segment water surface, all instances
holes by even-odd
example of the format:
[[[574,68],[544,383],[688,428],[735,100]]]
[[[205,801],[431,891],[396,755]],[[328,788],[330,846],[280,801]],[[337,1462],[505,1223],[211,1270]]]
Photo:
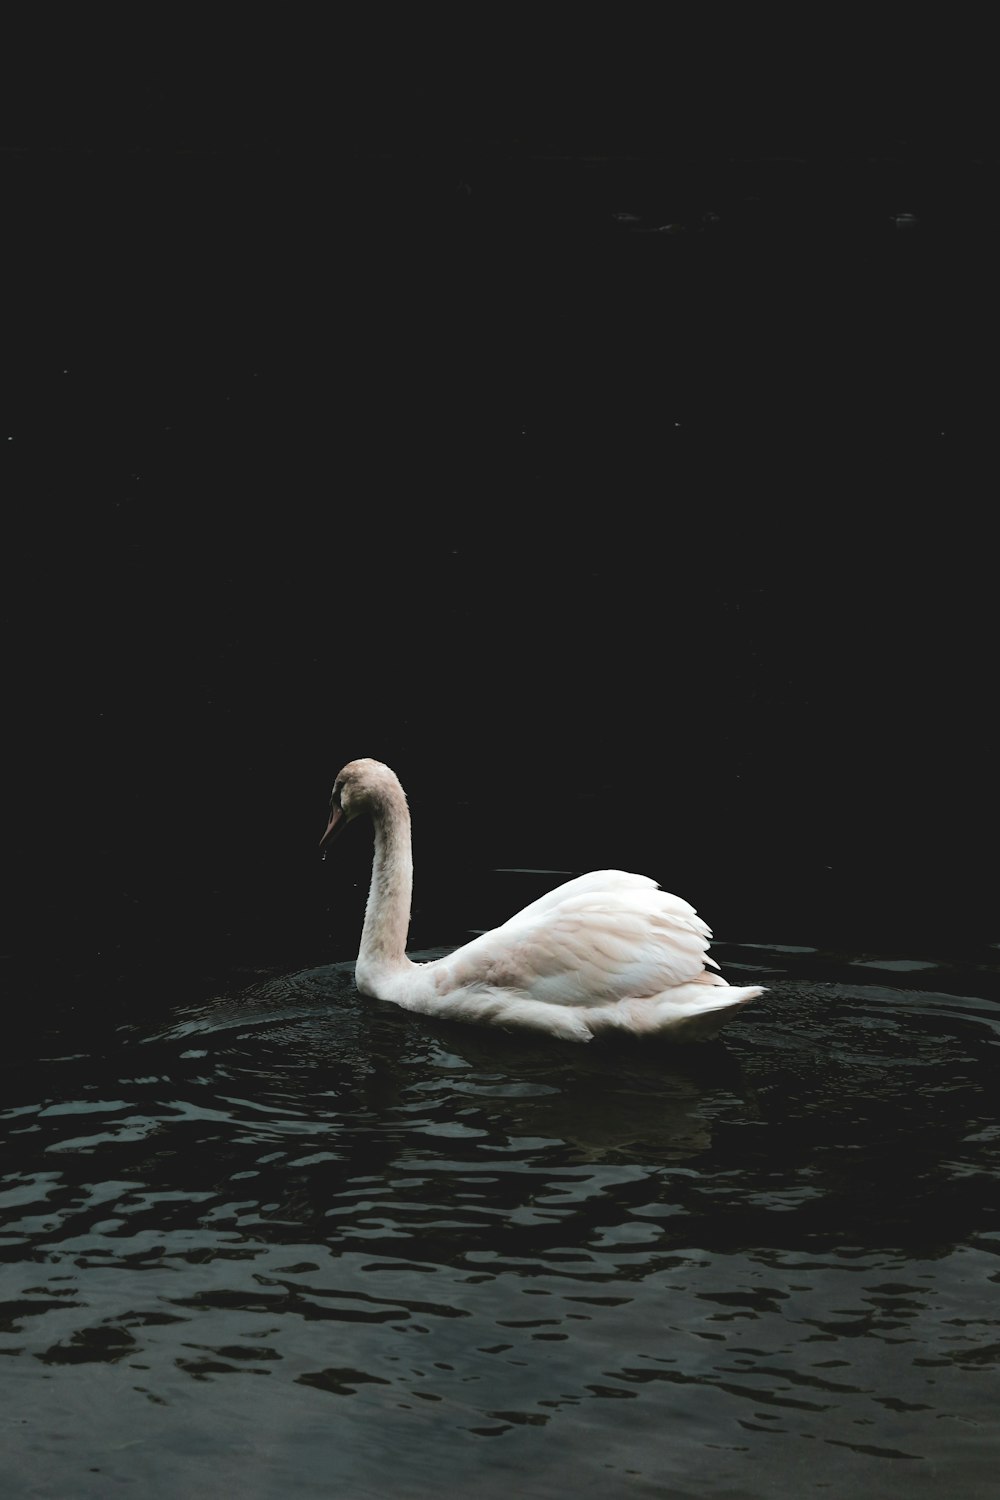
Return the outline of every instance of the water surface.
[[[771,987],[713,1043],[685,1049],[613,1037],[582,1046],[434,1022],[358,996],[347,964],[264,978],[208,995],[194,983],[152,1003],[138,977],[94,1011],[93,999],[62,988],[31,1016],[5,1070],[0,1218],[0,1344],[9,1496],[104,1496],[131,1482],[148,1494],[416,1496],[450,1494],[760,1496],[789,1491],[876,1496],[993,1494],[1000,1443],[995,1417],[1000,1350],[997,1126],[1000,1014],[996,951],[986,948],[960,963],[899,952],[837,954],[794,944],[714,948],[728,976]]]

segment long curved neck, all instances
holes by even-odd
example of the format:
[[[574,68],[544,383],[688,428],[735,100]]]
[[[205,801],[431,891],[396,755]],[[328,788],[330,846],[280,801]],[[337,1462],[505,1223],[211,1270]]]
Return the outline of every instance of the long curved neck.
[[[410,818],[403,788],[389,788],[372,809],[374,832],[374,853],[371,880],[358,959],[358,964],[368,970],[399,966],[406,962],[405,951],[410,915],[413,875]]]

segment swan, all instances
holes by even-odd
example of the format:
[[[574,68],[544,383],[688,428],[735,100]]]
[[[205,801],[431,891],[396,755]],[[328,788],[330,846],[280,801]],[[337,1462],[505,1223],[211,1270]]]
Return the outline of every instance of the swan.
[[[447,955],[420,964],[408,959],[405,949],[410,917],[413,871],[410,815],[405,792],[394,771],[379,761],[363,757],[345,764],[333,784],[328,825],[319,845],[323,852],[353,819],[367,813],[375,827],[372,872],[355,975],[361,994],[440,1018],[538,1030],[566,1040],[586,1042],[599,1032],[659,1033],[683,1042],[714,1037],[725,1020],[764,991],[762,986],[730,987],[707,952],[711,931],[689,903],[662,890],[650,877],[614,870],[593,871],[559,885],[498,926]]]

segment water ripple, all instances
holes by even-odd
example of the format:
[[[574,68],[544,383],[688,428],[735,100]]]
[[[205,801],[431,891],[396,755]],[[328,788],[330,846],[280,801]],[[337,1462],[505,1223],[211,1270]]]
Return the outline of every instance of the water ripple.
[[[177,1007],[144,1028],[133,1018],[85,1059],[66,1052],[14,1077],[0,1121],[0,1355],[18,1378],[7,1404],[10,1422],[57,1423],[102,1472],[145,1473],[137,1453],[200,1452],[208,1413],[256,1453],[260,1433],[289,1422],[325,1465],[335,1441],[337,1473],[393,1488],[395,1449],[404,1445],[419,1466],[450,1462],[457,1480],[497,1494],[508,1468],[558,1454],[565,1482],[616,1484],[627,1471],[657,1489],[767,1494],[820,1442],[831,1484],[890,1494],[902,1464],[909,1489],[947,1463],[970,1495],[996,1462],[993,1383],[1000,1361],[997,1159],[998,1006],[992,985],[923,961],[878,963],[781,948],[754,955],[772,971],[766,1002],[726,1040],[688,1053],[610,1043],[577,1050],[425,1020],[359,999],[343,966],[273,980],[246,993]],[[123,1423],[141,1435],[122,1448]]]

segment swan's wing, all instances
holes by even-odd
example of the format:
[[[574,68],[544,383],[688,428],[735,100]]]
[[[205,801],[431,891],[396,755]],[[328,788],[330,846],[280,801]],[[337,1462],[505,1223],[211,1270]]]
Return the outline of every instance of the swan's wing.
[[[649,877],[613,869],[588,872],[563,883],[546,893],[519,911],[502,925],[507,928],[541,912],[551,909],[571,896],[593,892],[622,891],[630,889],[657,889],[656,881]]]
[[[511,920],[436,963],[435,986],[441,996],[457,988],[482,988],[512,992],[550,1004],[584,1006],[605,1005],[620,999],[653,997],[677,985],[693,982],[724,983],[704,971],[710,930],[687,903],[643,881],[618,890],[578,890],[553,904],[534,904]]]

